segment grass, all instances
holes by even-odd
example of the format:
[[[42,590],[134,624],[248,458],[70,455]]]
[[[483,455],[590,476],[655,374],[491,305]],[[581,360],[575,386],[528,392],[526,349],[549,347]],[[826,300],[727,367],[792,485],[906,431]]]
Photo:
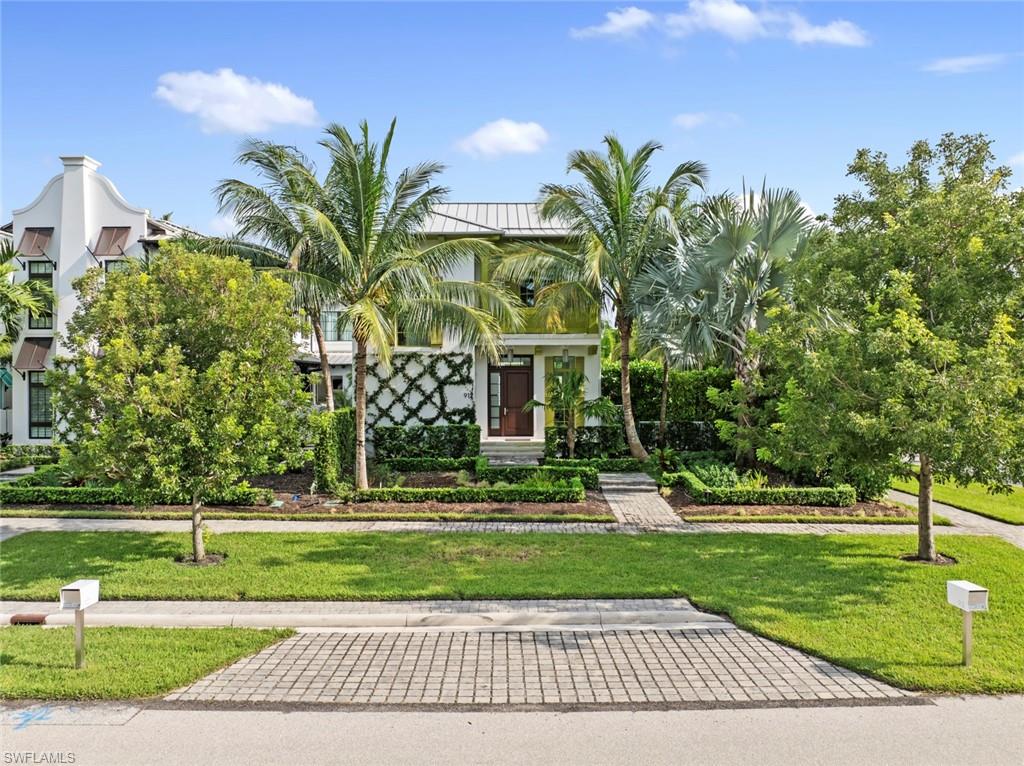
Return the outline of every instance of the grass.
[[[1010,494],[990,494],[983,484],[972,483],[965,487],[953,484],[935,483],[933,487],[933,500],[994,519],[1016,525],[1024,525],[1024,488],[1014,487]],[[891,483],[893,488],[912,494],[917,495],[919,486],[916,478],[904,480],[894,478]]]
[[[18,627],[0,628],[0,699],[123,699],[149,697],[174,690],[290,635],[292,631],[227,628],[144,628],[106,627],[86,628],[86,666],[79,671],[74,668],[73,628]]]
[[[689,597],[700,607],[728,615],[741,626],[907,688],[955,692],[1024,692],[1024,551],[998,539],[939,535],[939,550],[959,561],[950,567],[906,562],[899,557],[916,549],[914,535],[766,535],[758,534],[624,535],[299,533],[213,535],[208,549],[228,555],[222,566],[187,568],[173,561],[190,550],[187,534],[37,532],[20,535],[5,542],[0,558],[0,596],[9,599],[53,599],[60,585],[78,577],[99,577],[104,599],[323,599],[327,600],[456,598]],[[991,587],[991,612],[976,616],[974,662],[970,669],[959,666],[961,615],[945,602],[945,580],[966,579]]]
[[[613,514],[546,514],[542,513],[508,514],[487,512],[475,513],[470,511],[456,512],[382,512],[292,513],[203,511],[204,520],[268,520],[291,521],[442,521],[562,523],[615,523],[616,519]],[[174,520],[191,520],[191,513],[183,511],[123,511],[76,509],[5,509],[0,509],[0,518],[72,518],[109,519]]]

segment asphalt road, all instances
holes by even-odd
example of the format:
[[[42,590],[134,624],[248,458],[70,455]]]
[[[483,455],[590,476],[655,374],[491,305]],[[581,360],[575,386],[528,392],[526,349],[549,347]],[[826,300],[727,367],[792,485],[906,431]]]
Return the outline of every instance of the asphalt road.
[[[85,705],[19,729],[7,724],[0,730],[4,763],[73,763],[77,766],[129,764],[214,764],[218,766],[270,764],[523,763],[600,764],[787,764],[913,765],[970,764],[1021,766],[1024,762],[1024,696],[997,698],[940,698],[934,705],[643,712],[444,712],[240,711],[113,708],[104,713]],[[35,752],[36,761],[16,760],[17,753]],[[48,753],[50,761],[37,760]]]

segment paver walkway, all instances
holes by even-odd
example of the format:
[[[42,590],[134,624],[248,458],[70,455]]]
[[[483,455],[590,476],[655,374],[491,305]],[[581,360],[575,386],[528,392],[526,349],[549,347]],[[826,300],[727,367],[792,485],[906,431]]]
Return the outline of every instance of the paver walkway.
[[[933,501],[933,507],[934,513],[948,517],[953,524],[971,534],[998,536],[1024,549],[1024,525],[1014,525],[992,519],[945,504]],[[918,500],[918,496],[896,490],[890,490],[888,494],[889,499],[909,505],[916,506]],[[939,527],[939,531],[946,529]]]
[[[658,491],[658,486],[650,476],[644,473],[600,473],[599,478],[599,485],[603,495],[620,523],[645,528],[656,528],[666,526],[677,526],[681,524],[681,519],[661,496]]]
[[[298,634],[172,694],[166,699],[184,701],[364,704],[508,704],[667,703],[675,702],[753,704],[777,701],[868,700],[906,701],[912,694],[742,630],[695,630],[534,631],[530,632],[310,632]]]

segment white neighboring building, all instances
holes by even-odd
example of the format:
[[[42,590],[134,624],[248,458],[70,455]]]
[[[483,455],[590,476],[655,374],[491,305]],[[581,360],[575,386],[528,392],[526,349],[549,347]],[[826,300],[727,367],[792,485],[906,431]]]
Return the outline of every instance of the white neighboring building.
[[[32,204],[13,212],[13,221],[2,229],[14,239],[23,268],[15,279],[50,281],[58,299],[51,314],[27,318],[20,338],[14,344],[11,367],[2,373],[11,380],[0,422],[15,444],[49,444],[53,434],[53,414],[43,376],[54,355],[62,353],[54,341],[78,305],[72,282],[96,265],[111,270],[127,257],[140,257],[163,240],[180,236],[188,230],[150,215],[148,210],[130,205],[107,178],[97,173],[98,162],[86,156],[61,157],[65,170],[50,180]],[[545,425],[552,424],[552,415],[545,407],[523,414],[521,405],[530,399],[544,399],[546,377],[570,366],[584,371],[588,379],[586,398],[594,398],[601,392],[598,313],[568,323],[562,332],[549,332],[529,310],[525,328],[504,336],[505,354],[494,364],[477,350],[461,346],[451,337],[427,339],[414,328],[403,328],[395,354],[397,374],[389,380],[371,360],[368,386],[371,423],[445,422],[456,413],[459,420],[479,423],[485,445],[508,442],[537,451],[543,443]],[[533,203],[450,203],[439,205],[424,231],[430,240],[457,237],[484,237],[503,244],[566,238],[566,228],[542,219]],[[338,390],[350,390],[353,347],[350,332],[338,322],[338,312],[326,311],[321,318]],[[297,361],[306,371],[319,372],[319,361],[312,339],[299,339]],[[451,277],[460,281],[486,278],[475,264],[468,262]],[[526,285],[519,291],[526,305],[532,305],[533,289]],[[461,382],[438,386],[436,377],[459,377]]]
[[[43,376],[53,355],[60,352],[53,337],[62,330],[78,304],[72,283],[93,265],[112,270],[125,257],[141,256],[160,240],[181,235],[183,228],[151,217],[148,210],[130,205],[119,193],[110,180],[96,172],[101,163],[87,156],[62,156],[63,172],[50,180],[36,199],[27,206],[13,211],[13,221],[3,228],[19,251],[22,271],[14,277],[19,281],[32,279],[51,283],[57,299],[50,314],[26,318],[20,338],[14,344],[11,364],[4,377],[10,377],[10,389],[5,404],[4,425],[14,444],[51,444],[53,432],[53,414]]]

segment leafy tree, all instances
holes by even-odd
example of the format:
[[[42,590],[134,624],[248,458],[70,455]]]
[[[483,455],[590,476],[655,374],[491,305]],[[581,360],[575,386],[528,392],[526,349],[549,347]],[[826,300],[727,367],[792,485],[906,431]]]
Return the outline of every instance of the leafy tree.
[[[568,459],[575,458],[576,429],[585,418],[596,418],[609,419],[617,414],[617,407],[607,398],[585,399],[585,390],[587,378],[581,370],[571,369],[548,375],[546,383],[547,402],[536,400],[529,400],[523,407],[523,412],[529,412],[538,407],[546,407],[554,411],[556,418],[566,424],[566,440]]]
[[[800,303],[815,302],[834,312],[836,323],[816,326],[798,312],[791,312],[768,333],[763,346],[777,368],[772,386],[778,391],[778,420],[768,441],[773,460],[857,481],[863,492],[881,493],[891,473],[910,473],[904,456],[916,456],[920,473],[918,558],[935,560],[931,488],[936,479],[986,483],[996,492],[1024,479],[1024,343],[1024,192],[1007,192],[1008,168],[994,167],[989,140],[980,135],[946,135],[934,147],[923,141],[913,145],[906,165],[891,167],[884,154],[860,151],[849,169],[865,190],[837,198],[831,240],[803,264]]]
[[[337,275],[334,261],[325,251],[314,220],[323,202],[323,190],[316,177],[316,169],[309,159],[295,148],[252,139],[247,141],[237,159],[238,163],[253,169],[265,182],[259,186],[235,179],[222,180],[214,190],[221,211],[230,213],[237,224],[237,234],[227,239],[206,239],[198,244],[202,249],[220,255],[236,255],[272,272],[293,285],[293,307],[306,313],[310,321],[319,357],[326,393],[326,405],[329,412],[335,409],[332,373],[321,323],[321,310],[332,305],[337,291]]]
[[[444,200],[448,190],[433,183],[443,167],[436,163],[423,163],[401,171],[393,180],[387,167],[395,126],[393,120],[382,144],[370,141],[368,124],[362,123],[357,137],[338,124],[328,126],[323,144],[332,162],[324,184],[324,196],[313,216],[336,281],[334,291],[346,323],[352,328],[354,340],[356,488],[368,487],[366,460],[366,382],[368,357],[387,370],[401,325],[425,336],[446,333],[457,341],[479,347],[486,356],[499,357],[502,326],[515,328],[522,324],[518,298],[502,287],[473,280],[453,279],[457,267],[496,255],[496,248],[484,239],[463,237],[425,243],[421,228],[434,206]]]
[[[614,310],[619,339],[620,380],[625,434],[632,456],[646,460],[647,454],[637,433],[632,407],[629,373],[632,335],[639,311],[634,299],[636,280],[649,264],[663,256],[672,245],[678,221],[689,209],[688,194],[693,187],[702,188],[708,171],[703,163],[691,161],[678,164],[660,187],[650,185],[651,157],[662,145],[649,141],[630,155],[613,134],[604,138],[606,154],[582,149],[569,154],[567,171],[581,174],[583,181],[572,185],[546,184],[541,189],[541,215],[566,222],[570,232],[568,245],[564,247],[546,243],[535,243],[531,252],[520,252],[504,257],[495,274],[516,284],[532,278],[541,288],[536,295],[537,305],[555,317],[588,305],[591,311],[606,305]]]
[[[51,288],[36,281],[16,281],[15,276],[21,270],[14,260],[21,255],[9,241],[3,241],[0,245],[0,331],[0,359],[9,357],[14,344],[20,336],[25,316],[46,311],[55,298]]]
[[[301,414],[308,406],[302,380],[292,365],[293,336],[298,324],[289,311],[292,290],[285,284],[239,260],[189,253],[178,245],[163,246],[144,272],[138,264],[121,274],[92,269],[75,284],[81,300],[66,329],[68,354],[58,359],[49,378],[61,437],[74,444],[69,467],[77,474],[124,488],[141,502],[169,495],[191,498],[194,560],[203,561],[202,507],[209,498],[229,492],[244,476],[278,470],[301,461],[304,439]]]

